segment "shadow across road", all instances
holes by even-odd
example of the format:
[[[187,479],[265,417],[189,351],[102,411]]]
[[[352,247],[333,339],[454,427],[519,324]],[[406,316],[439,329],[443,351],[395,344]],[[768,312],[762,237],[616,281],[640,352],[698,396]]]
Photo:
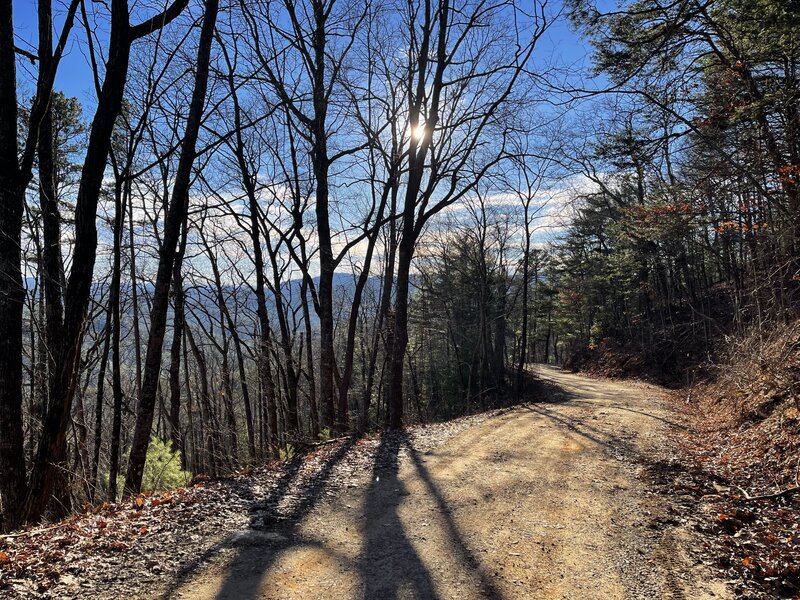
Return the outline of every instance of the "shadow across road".
[[[458,527],[452,507],[436,483],[422,456],[404,430],[382,432],[377,449],[373,450],[369,484],[349,493],[330,481],[335,468],[353,448],[353,441],[330,455],[312,478],[302,472],[303,456],[289,461],[281,477],[263,498],[252,497],[250,529],[236,533],[187,565],[163,597],[234,599],[323,597],[330,567],[337,573],[337,592],[341,597],[392,600],[404,598],[439,599],[443,591],[452,592],[447,581],[435,578],[431,568],[458,574],[458,584],[473,597],[504,599],[502,594]],[[280,509],[287,497],[301,497],[290,511]],[[298,590],[280,588],[284,581],[300,582]],[[351,531],[341,538],[322,529],[330,522],[331,531]],[[317,508],[313,526],[304,526],[307,517]],[[429,527],[420,529],[420,510]],[[216,569],[204,569],[205,564],[217,562]],[[331,499],[322,506],[320,500],[327,496]],[[403,512],[405,501],[413,501]],[[347,501],[360,506],[356,511]],[[331,496],[330,488],[340,488]]]
[[[432,509],[430,527],[439,531],[445,543],[435,552],[457,570],[471,575],[481,597],[499,599],[504,598],[483,566],[468,545],[453,516],[453,510],[434,481],[422,458],[405,432],[401,431],[383,433],[380,447],[374,465],[372,482],[364,502],[365,524],[364,546],[359,561],[359,569],[364,587],[364,599],[390,599],[407,598],[434,599],[438,598],[432,577],[424,559],[433,557],[420,557],[399,514],[399,507],[410,492],[399,476],[401,451],[405,451],[414,470],[408,473],[408,478],[419,478],[426,501]]]
[[[295,547],[313,547],[328,553],[337,554],[325,548],[319,541],[306,538],[295,531],[300,520],[311,511],[323,495],[334,468],[350,450],[356,442],[353,438],[327,457],[318,472],[304,481],[300,481],[303,464],[307,456],[300,453],[288,461],[278,481],[267,495],[262,498],[250,495],[251,524],[249,529],[235,534],[215,545],[202,555],[184,565],[172,583],[162,595],[163,599],[176,597],[179,590],[203,570],[206,564],[229,551],[234,553],[227,566],[227,574],[215,597],[219,599],[239,599],[258,598],[263,578],[281,554]],[[277,508],[290,492],[299,498],[288,511],[281,511]]]

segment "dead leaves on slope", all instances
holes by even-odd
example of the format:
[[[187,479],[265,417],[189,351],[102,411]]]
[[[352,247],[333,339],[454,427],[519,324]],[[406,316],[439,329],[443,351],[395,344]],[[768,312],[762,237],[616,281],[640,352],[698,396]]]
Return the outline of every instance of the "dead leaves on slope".
[[[159,562],[146,559],[153,551],[146,538],[161,533],[179,537],[182,526],[188,530],[207,519],[205,514],[193,510],[197,502],[206,502],[208,496],[216,496],[213,490],[196,487],[159,494],[137,496],[132,500],[117,504],[106,503],[96,506],[87,506],[83,514],[73,516],[54,525],[36,527],[7,536],[0,535],[0,596],[56,598],[82,597],[86,581],[85,576],[113,580],[121,562],[142,562],[146,572],[156,574],[160,571]],[[181,556],[179,547],[175,554]]]
[[[773,413],[769,419],[745,426],[739,425],[739,415],[709,412],[726,407],[717,400],[712,403],[702,398],[688,407],[682,398],[675,398],[689,430],[682,433],[675,432],[684,468],[673,481],[674,493],[689,495],[694,499],[686,509],[695,527],[703,536],[704,562],[717,569],[720,577],[732,586],[738,597],[757,599],[800,596],[800,494],[782,493],[796,485],[797,465],[800,458],[800,438],[796,429],[792,406],[785,415]]]

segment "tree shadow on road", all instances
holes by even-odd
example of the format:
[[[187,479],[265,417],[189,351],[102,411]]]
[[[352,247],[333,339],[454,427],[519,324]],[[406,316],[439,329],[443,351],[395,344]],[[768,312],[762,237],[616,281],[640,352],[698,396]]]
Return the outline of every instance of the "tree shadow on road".
[[[399,476],[402,450],[406,449],[416,472],[435,507],[437,525],[446,535],[447,547],[437,548],[437,560],[454,562],[474,579],[484,597],[503,599],[466,544],[452,516],[450,507],[434,483],[423,462],[405,432],[383,432],[372,465],[371,482],[363,497],[362,546],[355,566],[360,578],[361,598],[391,600],[401,598],[435,599],[439,597],[430,570],[412,542],[414,535],[401,520],[399,507],[410,492]],[[217,600],[259,598],[266,577],[282,555],[303,548],[310,548],[328,555],[331,560],[344,564],[352,561],[318,539],[303,534],[298,526],[330,489],[332,471],[355,443],[351,441],[329,456],[315,476],[303,482],[303,455],[288,462],[283,473],[265,497],[250,497],[252,514],[250,529],[231,536],[183,568],[178,578],[162,597],[167,599],[202,571],[203,567],[217,556],[233,551],[233,557],[226,560],[224,580],[214,593]],[[287,496],[301,496],[289,511],[283,509]]]
[[[582,383],[581,392],[564,387],[557,382],[544,378],[537,378],[532,385],[534,402],[526,405],[525,409],[542,415],[589,441],[602,447],[614,455],[622,454],[632,458],[641,458],[634,445],[620,433],[613,433],[592,425],[591,421],[603,414],[602,409],[633,413],[652,418],[672,427],[685,428],[680,425],[650,412],[624,406],[617,402],[613,393],[605,389],[598,383],[596,387],[591,383]],[[598,414],[586,415],[575,415],[559,410],[557,406],[565,405],[595,408]],[[586,395],[592,398],[587,400]]]
[[[527,396],[533,403],[560,404],[566,403],[577,404],[586,403],[578,395],[549,380],[535,376],[533,373],[525,372],[528,379],[526,384]]]
[[[481,591],[484,597],[502,600],[503,596],[493,583],[491,578],[465,542],[453,517],[452,512],[446,501],[434,482],[418,453],[406,438],[406,442],[412,462],[419,476],[424,482],[429,494],[435,501],[440,514],[444,522],[449,539],[451,543],[450,550],[460,563],[475,574],[479,580]]]
[[[427,568],[418,555],[407,535],[398,512],[399,505],[409,492],[399,478],[399,451],[407,441],[403,432],[383,432],[373,467],[372,480],[364,502],[364,525],[365,537],[358,567],[364,584],[364,598],[390,600],[409,595],[418,598],[437,598],[433,582]]]
[[[303,467],[306,456],[298,456],[287,463],[280,477],[263,498],[250,496],[252,516],[250,528],[231,536],[185,566],[162,598],[172,597],[184,585],[202,573],[203,568],[215,558],[224,559],[225,570],[221,584],[211,584],[218,586],[208,591],[218,599],[246,599],[260,597],[267,576],[283,555],[304,548],[320,552],[347,569],[353,565],[360,579],[356,587],[363,598],[392,600],[400,598],[437,599],[439,595],[429,565],[445,563],[463,576],[458,585],[471,586],[484,597],[502,600],[503,596],[469,546],[458,527],[450,507],[406,433],[402,431],[383,432],[372,463],[371,483],[363,493],[362,518],[359,524],[362,533],[361,550],[356,561],[330,547],[329,543],[303,532],[298,525],[335,486],[331,478],[336,466],[352,448],[354,441],[345,444],[325,458],[323,465],[309,478]],[[409,527],[401,518],[400,506],[410,493],[400,474],[401,461],[406,452],[412,469],[409,474],[423,484],[414,486],[416,493],[422,493],[432,510],[431,524],[442,537],[441,545],[435,548],[434,556],[420,556],[416,540],[430,530]]]
[[[593,395],[595,399],[583,399],[580,393],[564,387],[557,382],[542,378],[537,378],[534,397],[536,401],[525,406],[524,409],[550,419],[558,427],[563,427],[585,440],[595,445],[612,458],[647,462],[631,440],[623,436],[624,432],[612,432],[595,426],[590,423],[598,417],[602,409],[615,409],[619,408],[607,391],[593,389],[586,393]],[[583,411],[576,414],[559,408],[565,405],[597,409],[588,414]]]
[[[263,577],[282,553],[292,548],[304,546],[314,547],[333,554],[318,541],[306,539],[296,533],[295,529],[300,520],[313,509],[323,494],[335,467],[354,445],[356,439],[350,439],[325,459],[321,469],[305,481],[301,481],[302,467],[307,458],[307,454],[299,454],[289,460],[277,482],[266,496],[259,498],[244,490],[240,492],[251,501],[251,521],[249,530],[232,535],[215,545],[199,557],[183,566],[175,579],[161,597],[165,599],[173,596],[177,590],[200,572],[207,562],[226,551],[232,550],[236,555],[228,562],[226,578],[215,597],[219,599],[246,599],[258,597]],[[280,505],[290,492],[298,498],[287,509],[280,509]]]
[[[400,453],[403,448],[407,450],[411,463],[424,486],[425,491],[435,506],[439,525],[445,534],[448,545],[438,549],[436,560],[453,561],[475,579],[483,597],[498,599],[504,598],[465,541],[452,515],[452,510],[434,482],[422,459],[404,431],[390,432],[382,434],[380,449],[374,464],[372,483],[365,500],[365,538],[359,566],[364,584],[364,599],[393,599],[405,597],[438,599],[430,573],[409,538],[410,533],[403,524],[398,511],[403,498],[410,493],[399,477]]]
[[[625,436],[625,430],[612,431],[591,425],[596,415],[575,414],[558,409],[565,404],[578,404],[582,402],[576,392],[563,388],[556,382],[540,379],[538,383],[537,403],[525,405],[525,409],[550,419],[557,426],[564,427],[573,433],[596,445],[611,458],[637,463],[645,468],[646,477],[651,483],[671,490],[672,483],[677,475],[686,472],[686,467],[675,460],[665,461],[659,456],[652,456],[648,453],[643,453],[634,442],[634,436]],[[667,426],[687,431],[685,426],[647,411],[620,405],[609,391],[592,389],[589,393],[599,395],[599,400],[582,401],[599,409],[605,408],[637,414],[657,420]],[[718,474],[708,473],[695,467],[691,476],[696,480],[705,481],[714,481],[726,485],[730,483],[728,479]]]

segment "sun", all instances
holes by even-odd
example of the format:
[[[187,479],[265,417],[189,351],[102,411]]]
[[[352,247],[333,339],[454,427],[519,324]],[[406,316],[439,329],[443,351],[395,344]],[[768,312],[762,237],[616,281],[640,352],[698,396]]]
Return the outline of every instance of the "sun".
[[[425,137],[426,133],[426,129],[424,124],[418,124],[412,131],[412,136],[415,140],[420,141]]]

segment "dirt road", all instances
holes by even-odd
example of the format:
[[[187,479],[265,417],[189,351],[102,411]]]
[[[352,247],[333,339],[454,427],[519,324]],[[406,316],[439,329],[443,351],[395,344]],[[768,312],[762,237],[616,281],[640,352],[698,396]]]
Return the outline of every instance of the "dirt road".
[[[236,534],[209,560],[166,596],[193,599],[297,598],[450,598],[464,600],[475,598],[726,598],[725,589],[693,565],[686,550],[693,541],[670,515],[669,502],[648,485],[647,472],[663,453],[663,432],[671,423],[658,388],[593,380],[548,367],[536,367],[537,374],[546,384],[548,400],[512,410],[460,433],[436,449],[420,452],[402,435],[385,435],[380,454],[383,458],[340,491],[316,503],[298,523],[272,523]]]

